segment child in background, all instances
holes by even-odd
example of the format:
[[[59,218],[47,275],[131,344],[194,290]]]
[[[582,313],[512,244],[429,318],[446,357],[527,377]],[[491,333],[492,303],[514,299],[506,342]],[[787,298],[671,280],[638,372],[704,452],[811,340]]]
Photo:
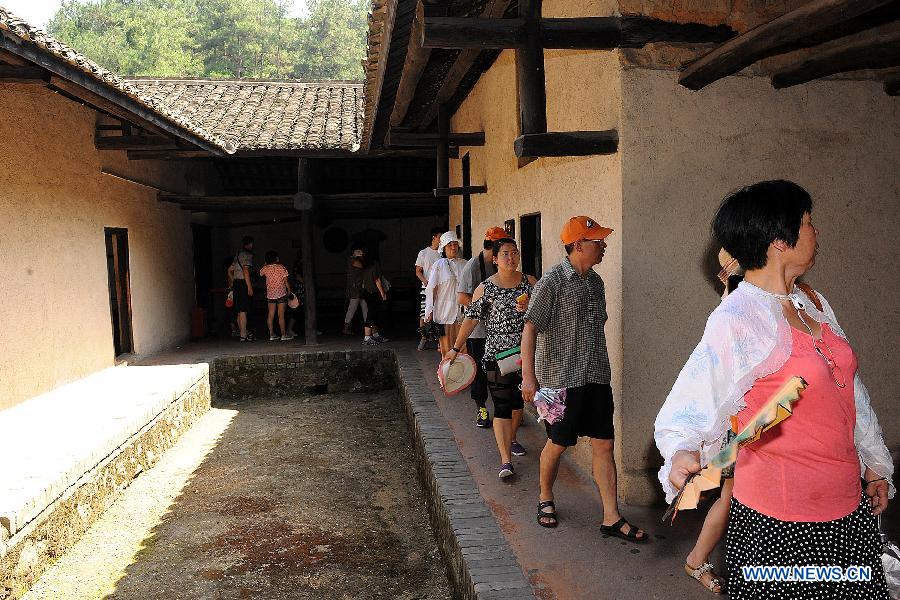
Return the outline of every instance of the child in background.
[[[288,297],[291,292],[288,270],[279,262],[279,254],[271,249],[265,256],[265,266],[261,268],[259,272],[261,276],[265,277],[268,308],[267,323],[270,334],[270,342],[279,339],[274,330],[274,317],[277,310],[279,324],[281,335],[280,340],[287,341],[294,338],[286,329],[285,318]]]

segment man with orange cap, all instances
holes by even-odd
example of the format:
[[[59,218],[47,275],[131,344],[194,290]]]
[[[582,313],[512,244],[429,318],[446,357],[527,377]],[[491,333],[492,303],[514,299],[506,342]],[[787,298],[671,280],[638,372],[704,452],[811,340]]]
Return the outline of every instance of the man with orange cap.
[[[545,423],[548,438],[540,458],[540,495],[538,509],[538,523],[546,528],[558,525],[553,489],[561,457],[567,448],[575,445],[579,436],[591,437],[594,480],[600,492],[603,508],[602,533],[634,542],[645,542],[648,538],[643,531],[632,525],[619,513],[614,448],[613,402],[610,367],[604,329],[607,318],[604,281],[592,268],[601,262],[607,245],[605,240],[613,231],[586,216],[576,216],[565,222],[560,237],[568,256],[546,273],[535,285],[526,315],[521,347],[522,365],[522,394],[527,401],[533,401],[539,387],[565,391],[565,413],[552,424]]]
[[[509,237],[504,229],[499,227],[491,227],[486,232],[484,237],[483,250],[467,262],[457,283],[457,289],[460,305],[468,307],[471,302],[474,290],[487,278],[498,272],[493,259],[493,242]],[[488,395],[487,378],[482,365],[485,348],[485,338],[486,334],[484,326],[479,322],[468,339],[468,347],[469,353],[475,361],[478,370],[475,379],[470,387],[471,397],[477,404],[476,427],[487,428],[492,425],[486,406],[486,402]]]

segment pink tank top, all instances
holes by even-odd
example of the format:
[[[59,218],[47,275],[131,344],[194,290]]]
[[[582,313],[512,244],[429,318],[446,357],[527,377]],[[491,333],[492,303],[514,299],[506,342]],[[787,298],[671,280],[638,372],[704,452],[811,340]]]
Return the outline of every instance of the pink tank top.
[[[833,353],[837,379],[847,384],[842,388],[835,383],[831,369],[815,350],[813,337],[792,328],[793,344],[791,356],[779,371],[757,380],[744,397],[746,408],[737,414],[739,427],[743,427],[749,419],[790,376],[799,375],[809,384],[793,407],[793,415],[762,435],[758,441],[742,448],[739,452],[735,470],[734,497],[743,504],[765,515],[784,521],[819,522],[842,518],[857,509],[861,498],[860,465],[854,442],[855,408],[853,379],[857,368],[857,359],[848,343],[823,324],[822,329],[823,340]],[[827,350],[820,341],[818,346],[828,355]]]

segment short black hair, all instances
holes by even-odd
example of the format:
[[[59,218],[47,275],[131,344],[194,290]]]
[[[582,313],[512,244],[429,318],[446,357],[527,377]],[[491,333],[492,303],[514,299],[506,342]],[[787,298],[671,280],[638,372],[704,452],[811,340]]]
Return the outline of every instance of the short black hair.
[[[268,250],[265,255],[265,264],[273,264],[279,261],[279,256],[278,252],[273,250]]]
[[[431,230],[431,235],[432,239],[435,235],[441,235],[443,234],[445,230],[443,228],[439,227],[433,227]]]
[[[246,246],[246,245],[254,243],[254,239],[253,236],[247,235],[242,238],[242,246]]]
[[[719,207],[712,224],[713,233],[720,245],[746,270],[760,269],[766,265],[768,247],[773,241],[780,240],[791,246],[796,246],[803,215],[812,211],[812,199],[807,191],[795,183],[783,180],[760,182],[743,188],[728,195]]]
[[[487,250],[493,248],[494,243],[492,240],[486,239],[485,239],[483,243],[483,249]]]
[[[502,248],[503,245],[509,244],[513,244],[518,248],[517,242],[511,238],[502,238],[493,242],[492,243],[492,247],[493,253],[496,257]]]

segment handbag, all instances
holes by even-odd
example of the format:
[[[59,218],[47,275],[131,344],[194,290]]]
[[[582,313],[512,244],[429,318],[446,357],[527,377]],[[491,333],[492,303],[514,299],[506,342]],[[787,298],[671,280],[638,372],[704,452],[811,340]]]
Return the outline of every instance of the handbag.
[[[520,345],[500,352],[495,354],[495,359],[499,368],[501,375],[506,375],[520,371],[522,367],[521,352]]]

